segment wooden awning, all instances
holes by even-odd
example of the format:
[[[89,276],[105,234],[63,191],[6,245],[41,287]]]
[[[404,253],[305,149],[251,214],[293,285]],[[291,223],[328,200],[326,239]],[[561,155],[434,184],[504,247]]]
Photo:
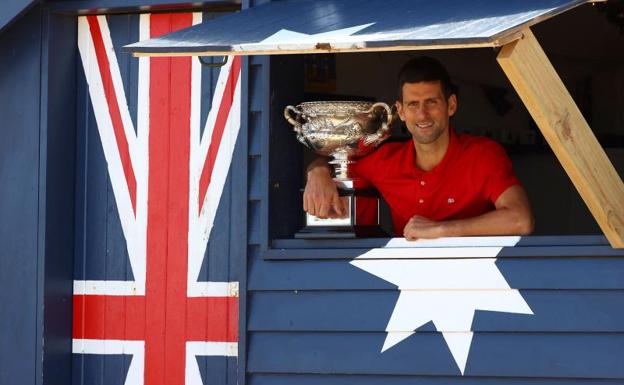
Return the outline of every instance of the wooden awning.
[[[371,51],[387,51],[444,48],[458,48],[500,46],[518,38],[520,30],[589,1],[583,0],[480,0],[471,1],[451,0],[283,0],[265,4],[222,17],[164,36],[129,45],[124,48],[137,56],[189,56],[244,55]]]

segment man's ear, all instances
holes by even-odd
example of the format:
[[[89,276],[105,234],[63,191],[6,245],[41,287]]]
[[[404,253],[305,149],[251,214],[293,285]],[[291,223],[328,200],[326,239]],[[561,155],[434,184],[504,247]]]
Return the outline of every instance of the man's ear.
[[[452,94],[448,99],[447,103],[448,105],[448,113],[449,117],[453,116],[456,112],[457,110],[457,98],[455,94]]]
[[[402,103],[400,101],[396,101],[395,104],[397,111],[398,114],[401,121],[405,121],[404,116]]]

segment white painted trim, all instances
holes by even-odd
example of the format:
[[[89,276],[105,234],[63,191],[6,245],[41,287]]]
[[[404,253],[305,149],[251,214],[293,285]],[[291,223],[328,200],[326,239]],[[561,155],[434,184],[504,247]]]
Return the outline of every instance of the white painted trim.
[[[238,297],[239,293],[239,286],[238,282],[193,282],[188,289],[188,297]]]
[[[107,281],[85,280],[75,280],[73,284],[73,295],[91,295],[114,296],[141,296],[145,295],[144,289],[145,285],[139,285],[134,281]]]
[[[481,236],[477,237],[451,237],[435,239],[423,239],[415,241],[408,241],[404,238],[393,238],[382,248],[401,248],[442,247],[446,248],[451,247],[513,247],[520,241],[521,237],[519,236]]]
[[[498,255],[502,248],[500,247],[449,247],[445,248],[439,247],[422,247],[420,248],[380,248],[372,249],[357,257],[356,260],[371,259],[448,259],[471,258],[492,258]]]
[[[196,25],[202,23],[203,19],[203,16],[202,12],[196,12],[192,13],[192,25]]]
[[[125,354],[132,355],[144,352],[144,341],[111,340],[79,339],[72,339],[72,352],[79,354],[102,354],[109,355]]]
[[[107,281],[89,280],[75,280],[73,283],[73,295],[91,295],[114,296],[141,296],[145,295],[143,288],[134,281],[117,281],[111,280]],[[207,282],[197,282],[190,288],[188,297],[239,297],[239,282],[215,282],[209,281]]]
[[[238,357],[238,342],[214,342],[194,341],[190,341],[186,343],[187,351],[188,356],[192,355],[199,356],[225,356]]]

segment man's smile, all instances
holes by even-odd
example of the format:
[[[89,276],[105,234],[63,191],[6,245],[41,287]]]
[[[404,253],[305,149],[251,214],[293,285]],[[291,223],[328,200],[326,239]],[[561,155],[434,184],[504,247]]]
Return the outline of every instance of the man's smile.
[[[429,122],[425,123],[416,123],[416,126],[419,128],[424,129],[429,128],[433,126],[433,122]]]

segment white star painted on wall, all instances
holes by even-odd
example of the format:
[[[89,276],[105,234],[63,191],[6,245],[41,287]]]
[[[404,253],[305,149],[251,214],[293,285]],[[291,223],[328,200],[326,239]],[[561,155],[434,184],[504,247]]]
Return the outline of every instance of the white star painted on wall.
[[[235,51],[255,51],[259,50],[294,51],[306,51],[316,49],[319,44],[329,44],[331,48],[339,50],[364,48],[367,41],[373,41],[381,39],[388,39],[401,34],[393,32],[379,32],[367,34],[352,35],[376,24],[373,22],[350,27],[313,34],[301,33],[286,29],[281,29],[270,36],[258,42],[241,44],[235,47]]]
[[[434,247],[441,244],[437,241],[421,241],[411,244],[411,248],[402,240],[392,240],[393,244],[380,249],[374,249],[356,258],[351,264],[391,283],[398,286],[400,294],[386,329],[387,334],[381,352],[388,350],[414,333],[416,329],[431,321],[443,336],[460,371],[464,373],[473,336],[471,328],[475,311],[480,310],[526,314],[534,314],[517,289],[511,288],[495,264],[495,258],[503,247]],[[512,246],[518,241],[517,236],[474,239],[479,241],[495,239]]]
[[[360,31],[374,24],[374,23],[360,25],[316,34],[309,34],[301,33],[285,29],[282,29],[262,41],[261,43],[301,43],[314,41],[315,42],[321,42],[328,41],[336,37],[344,38]]]

